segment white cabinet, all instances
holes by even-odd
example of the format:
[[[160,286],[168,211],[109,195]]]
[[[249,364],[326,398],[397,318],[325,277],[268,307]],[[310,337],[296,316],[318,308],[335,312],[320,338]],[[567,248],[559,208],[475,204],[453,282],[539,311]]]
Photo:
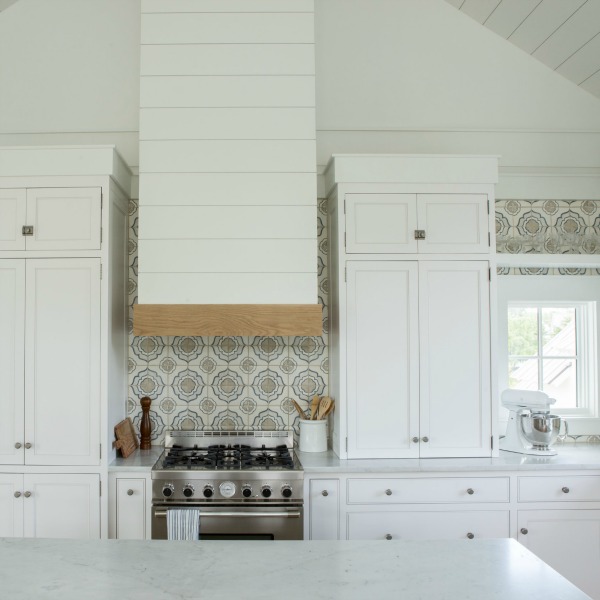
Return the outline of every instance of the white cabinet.
[[[346,253],[451,253],[466,254],[490,252],[488,230],[489,210],[488,197],[484,194],[453,193],[449,194],[349,193],[345,195],[346,231]]]
[[[0,321],[4,334],[0,341],[0,355],[7,358],[0,368],[3,373],[0,403],[2,414],[0,453],[3,464],[52,465],[97,465],[100,461],[100,260],[96,258],[84,259],[61,258],[57,259],[0,259],[0,306],[4,309]]]
[[[493,184],[497,181],[497,158],[489,157],[382,155],[334,155],[324,174],[329,195],[330,297],[330,393],[336,400],[332,440],[335,453],[342,458],[482,457],[497,455],[494,380],[492,369],[494,348],[490,294],[495,270],[493,220],[489,210],[494,198]]]
[[[5,190],[0,190],[0,250],[99,250],[101,242],[101,188],[40,188]]]
[[[369,458],[471,456],[489,456],[491,452],[489,266],[487,261],[365,261],[347,262],[347,380],[348,458]]]
[[[565,473],[551,476],[518,476],[518,499],[517,540],[593,598],[600,600],[600,581],[598,574],[600,567],[600,476],[596,474],[586,475]]]
[[[0,474],[0,537],[28,537],[94,539],[100,536],[100,475],[76,474],[39,474]]]
[[[600,565],[600,509],[572,509],[518,510],[518,541],[594,599],[600,599],[600,580],[598,576]]]
[[[99,494],[108,487],[107,466],[113,459],[114,425],[124,418],[127,393],[127,246],[128,214],[127,197],[132,175],[113,147],[105,146],[0,148],[0,296],[0,536],[95,538],[108,536],[108,493]]]
[[[126,474],[112,472],[109,483],[109,537],[119,539],[151,539],[151,481],[149,472],[146,476],[140,473]]]
[[[339,539],[340,502],[339,487],[339,479],[311,479],[309,482],[309,514],[308,539],[315,540],[335,540]]]
[[[22,228],[26,223],[26,190],[22,189],[0,189],[0,250],[25,250],[25,238],[22,232]]]

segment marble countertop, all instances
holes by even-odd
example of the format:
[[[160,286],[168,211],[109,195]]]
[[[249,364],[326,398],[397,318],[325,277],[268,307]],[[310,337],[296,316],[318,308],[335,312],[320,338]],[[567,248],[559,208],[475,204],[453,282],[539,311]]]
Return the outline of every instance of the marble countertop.
[[[110,464],[108,470],[111,471],[150,471],[152,467],[156,462],[165,448],[162,446],[153,446],[148,450],[137,450],[127,458],[118,457]]]
[[[461,471],[530,471],[573,470],[600,470],[600,444],[580,443],[570,443],[556,446],[558,455],[549,457],[528,456],[504,451],[500,451],[500,456],[496,458],[394,459],[361,459],[341,460],[331,451],[320,453],[296,452],[306,473],[394,473]]]
[[[600,444],[582,443],[570,443],[557,446],[558,455],[550,457],[536,457],[501,451],[498,458],[395,459],[363,459],[341,460],[331,451],[320,453],[297,452],[298,457],[306,473],[395,473],[461,471],[533,471],[570,470],[600,470]],[[138,450],[127,459],[117,458],[109,465],[109,471],[150,471],[162,452],[162,446],[154,446],[149,450]]]
[[[258,596],[263,600],[301,600],[387,598],[417,598],[424,600],[589,600],[588,596],[514,540],[352,542],[306,541],[225,541],[191,542],[100,540],[88,541],[36,539],[0,539],[0,578],[3,596],[12,600],[105,600],[116,598],[135,600],[241,599]]]

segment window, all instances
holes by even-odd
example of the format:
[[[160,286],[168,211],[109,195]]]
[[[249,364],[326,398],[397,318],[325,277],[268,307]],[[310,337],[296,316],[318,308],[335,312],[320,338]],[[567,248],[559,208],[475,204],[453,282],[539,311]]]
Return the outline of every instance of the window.
[[[497,278],[498,345],[496,350],[498,395],[507,388],[541,389],[557,400],[551,410],[569,419],[569,429],[572,434],[587,435],[600,432],[600,411],[598,389],[598,374],[600,370],[600,354],[597,350],[597,340],[600,336],[600,280],[599,276],[535,275],[504,275]],[[500,422],[506,421],[508,414],[500,405]]]
[[[586,303],[564,304],[536,303],[538,304],[509,303],[507,312],[508,334],[508,382],[510,388],[534,390],[541,389],[557,401],[553,409],[576,409],[584,405],[586,358],[584,351],[587,345],[584,341],[585,337],[588,307]]]

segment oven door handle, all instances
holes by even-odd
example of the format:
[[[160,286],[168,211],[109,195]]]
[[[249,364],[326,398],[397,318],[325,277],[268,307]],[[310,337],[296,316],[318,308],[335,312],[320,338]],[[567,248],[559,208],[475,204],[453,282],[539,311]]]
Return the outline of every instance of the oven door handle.
[[[251,518],[277,517],[294,518],[301,518],[301,511],[279,512],[243,512],[227,511],[225,512],[200,512],[200,518],[213,517]],[[159,518],[166,518],[167,514],[167,510],[154,510],[154,517]]]

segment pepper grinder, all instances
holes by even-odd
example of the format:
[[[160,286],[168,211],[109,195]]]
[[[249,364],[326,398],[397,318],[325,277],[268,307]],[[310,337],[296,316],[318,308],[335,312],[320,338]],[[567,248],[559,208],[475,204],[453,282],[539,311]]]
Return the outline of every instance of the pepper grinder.
[[[142,416],[140,424],[140,450],[146,450],[151,448],[151,435],[152,425],[149,414],[151,402],[150,397],[143,397],[140,401],[142,409]]]

